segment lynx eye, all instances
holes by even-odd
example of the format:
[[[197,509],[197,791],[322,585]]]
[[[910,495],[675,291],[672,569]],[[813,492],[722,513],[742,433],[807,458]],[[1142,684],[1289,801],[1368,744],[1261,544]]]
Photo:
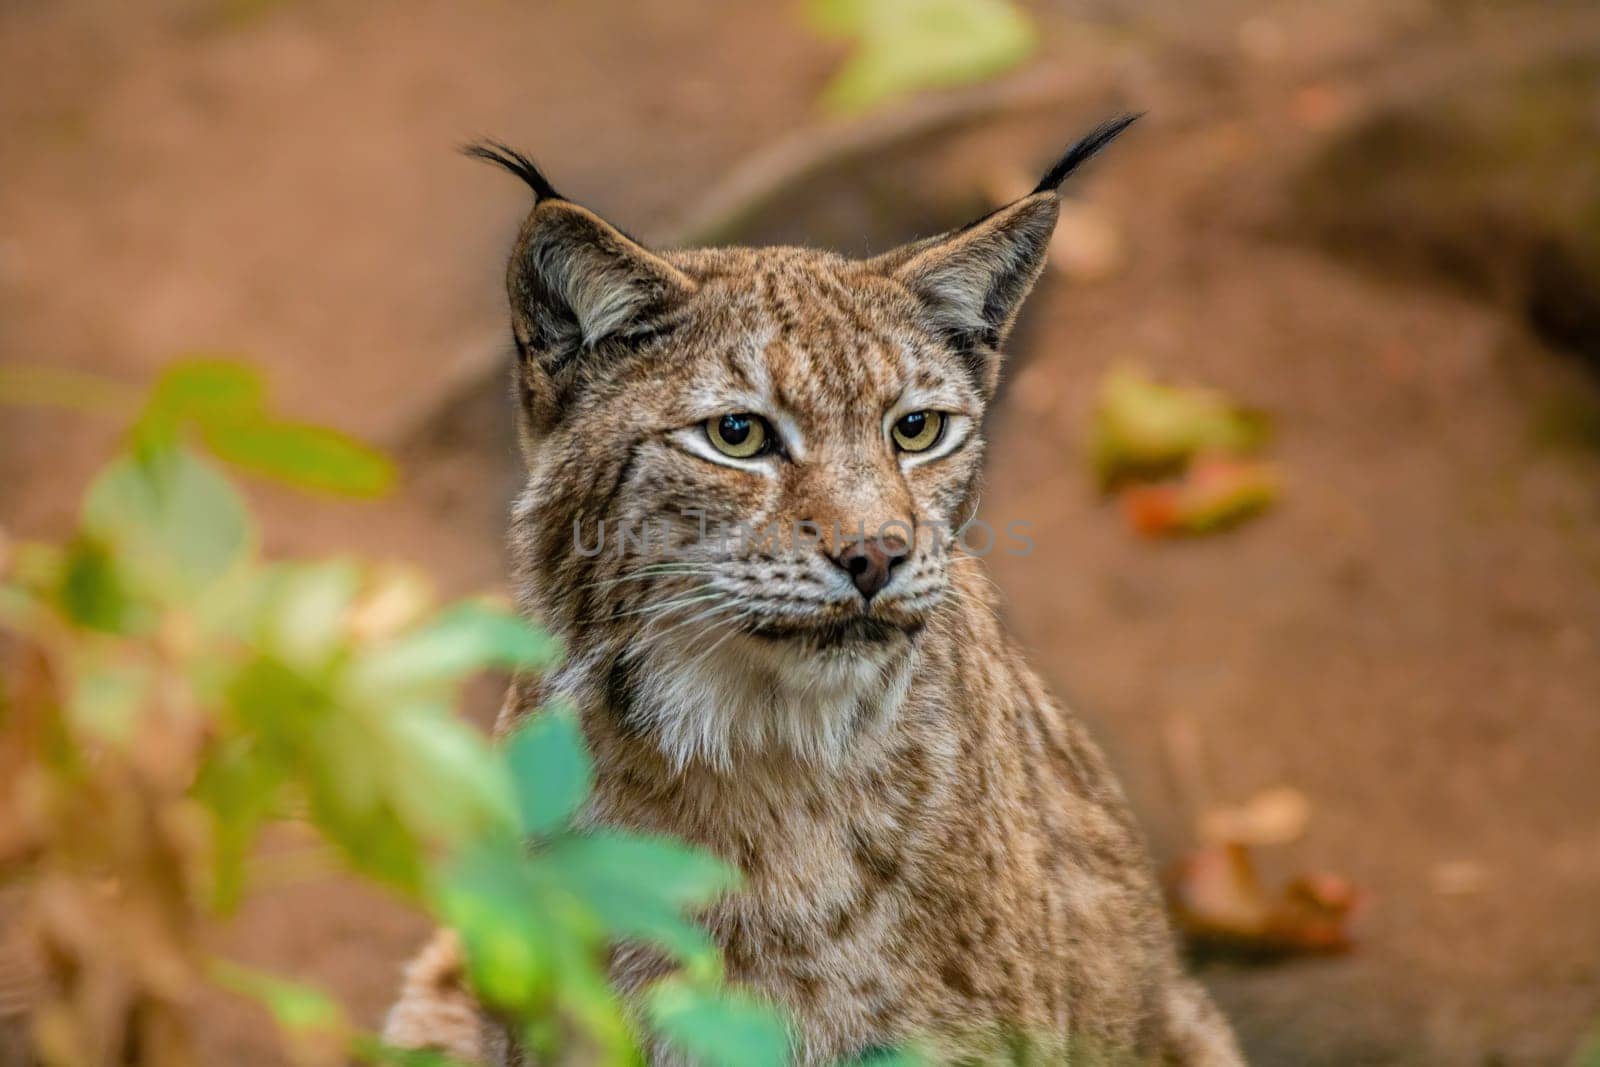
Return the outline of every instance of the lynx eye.
[[[895,443],[903,452],[925,452],[940,440],[945,426],[944,414],[932,411],[917,411],[903,416],[894,423],[891,434]]]
[[[746,413],[734,413],[708,419],[704,425],[706,434],[712,445],[720,452],[732,458],[751,458],[761,454],[769,448],[772,440],[771,434],[765,422],[758,416]]]

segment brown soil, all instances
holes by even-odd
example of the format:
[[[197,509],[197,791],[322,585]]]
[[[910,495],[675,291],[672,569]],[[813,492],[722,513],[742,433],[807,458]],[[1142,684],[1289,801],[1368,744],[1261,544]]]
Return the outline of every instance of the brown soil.
[[[1600,1006],[1600,458],[1577,434],[1540,433],[1554,410],[1583,426],[1600,400],[1580,363],[1546,350],[1492,291],[1463,291],[1322,252],[1293,192],[1329,144],[1372,115],[1497,69],[1534,63],[1554,45],[1600,55],[1600,22],[1586,5],[1354,0],[1344,4],[1112,0],[1039,12],[1051,63],[1087,70],[1100,92],[1057,109],[908,147],[876,174],[834,174],[754,230],[849,240],[884,203],[859,192],[929,176],[898,228],[950,220],[985,170],[1031,167],[1112,105],[1148,108],[1153,115],[1078,188],[1125,232],[1128,269],[1094,286],[1047,281],[1020,330],[1010,391],[997,417],[987,516],[1032,521],[1036,553],[993,560],[1015,629],[1111,749],[1163,861],[1188,845],[1196,798],[1178,793],[1164,752],[1171,731],[1189,724],[1204,738],[1210,799],[1232,801],[1279,782],[1304,790],[1316,812],[1304,840],[1265,858],[1274,875],[1321,868],[1348,874],[1369,892],[1357,950],[1345,958],[1203,969],[1259,1063],[1562,1063]],[[499,328],[501,256],[524,203],[516,186],[453,156],[456,143],[485,132],[537,151],[564,189],[643,231],[682,208],[738,159],[806,120],[836,52],[806,35],[785,6],[697,2],[649,5],[335,0],[101,0],[13,0],[0,10],[0,358],[146,379],[179,352],[244,352],[269,368],[281,398],[302,415],[384,437],[452,382],[474,339]],[[1116,359],[1224,388],[1274,413],[1289,496],[1266,518],[1214,540],[1155,545],[1133,539],[1091,488],[1080,445],[1096,379]],[[500,524],[514,469],[497,385],[484,386],[404,449],[412,475],[405,494],[363,507],[258,491],[274,551],[360,550],[422,562],[449,592],[501,583]],[[374,1022],[426,924],[397,904],[333,878],[261,896],[223,936],[232,952],[330,986]],[[111,434],[75,416],[1,412],[0,521],[24,535],[59,533]],[[282,1057],[263,1019],[222,1002],[199,1016],[216,1063],[277,1063]],[[1445,892],[1449,864],[1482,871],[1470,892]]]

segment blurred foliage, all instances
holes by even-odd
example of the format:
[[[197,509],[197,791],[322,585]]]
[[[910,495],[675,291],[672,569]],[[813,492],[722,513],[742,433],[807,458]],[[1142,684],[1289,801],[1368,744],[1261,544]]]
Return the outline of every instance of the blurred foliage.
[[[848,113],[866,110],[885,101],[922,89],[978,82],[1016,66],[1029,57],[1038,46],[1038,34],[1030,18],[1007,0],[809,0],[807,15],[813,27],[821,34],[853,42],[853,52],[825,89],[821,101],[829,110]]]
[[[1283,479],[1275,466],[1264,462],[1211,456],[1196,458],[1179,478],[1151,484],[1130,485],[1121,490],[1120,501],[1130,528],[1143,536],[1156,538],[1213,534],[1233,527],[1271,507],[1282,494]]]
[[[1240,406],[1216,390],[1159,383],[1126,366],[1111,369],[1102,380],[1094,412],[1089,443],[1090,461],[1102,486],[1110,488],[1130,479],[1157,477],[1181,470],[1197,455],[1240,455],[1257,449],[1266,439],[1270,425],[1263,414]]]
[[[1117,490],[1128,526],[1143,536],[1158,538],[1212,534],[1229,528],[1271,507],[1283,492],[1283,479],[1274,465],[1246,457],[1266,443],[1271,424],[1263,413],[1243,407],[1218,390],[1159,383],[1128,367],[1114,367],[1102,378],[1088,442],[1089,459],[1103,491]]]
[[[193,1063],[189,1013],[200,983],[214,983],[261,1001],[279,1021],[297,1062],[445,1063],[441,1057],[387,1050],[323,992],[209,956],[202,929],[246,898],[283,850],[257,848],[270,825],[425,908],[459,932],[476,991],[548,1063],[639,1064],[646,1032],[704,1063],[758,1066],[787,1060],[786,1022],[771,1009],[723,985],[721,959],[705,932],[686,915],[734,887],[737,873],[717,859],[661,838],[574,829],[593,777],[580,729],[570,708],[538,713],[498,751],[454,713],[464,682],[482,670],[539,670],[558,655],[554,642],[498,604],[475,599],[439,609],[416,572],[353,560],[265,562],[247,504],[197,445],[216,459],[305,488],[369,497],[393,483],[390,462],[353,439],[271,414],[258,376],[239,364],[204,359],[172,366],[136,415],[125,449],[88,488],[78,530],[62,544],[0,544],[0,645],[9,669],[0,692],[0,884],[41,979],[32,1037],[45,1063]],[[637,1018],[610,992],[605,970],[607,947],[622,939],[649,944],[679,966],[647,996],[647,1018]]]

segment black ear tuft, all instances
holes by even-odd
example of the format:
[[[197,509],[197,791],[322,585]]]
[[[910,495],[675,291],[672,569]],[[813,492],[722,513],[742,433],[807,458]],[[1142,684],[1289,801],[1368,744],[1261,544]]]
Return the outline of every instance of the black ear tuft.
[[[1033,194],[1057,190],[1069,175],[1095,155],[1140,118],[1143,114],[1128,114],[1102,124],[1078,141],[1048,170],[1034,190]]]
[[[465,155],[495,164],[517,176],[533,190],[538,201],[565,199],[551,184],[532,160],[522,153],[498,142],[482,141],[465,146],[462,150]]]

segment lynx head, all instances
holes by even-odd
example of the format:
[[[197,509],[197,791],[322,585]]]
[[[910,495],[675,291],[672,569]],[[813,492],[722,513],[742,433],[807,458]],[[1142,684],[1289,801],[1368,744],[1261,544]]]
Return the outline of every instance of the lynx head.
[[[537,197],[509,260],[508,284],[517,357],[514,378],[528,480],[515,512],[513,541],[524,604],[568,642],[572,676],[585,675],[629,729],[650,733],[680,765],[701,759],[724,767],[741,754],[779,750],[808,760],[837,760],[855,733],[893,714],[924,635],[951,593],[951,567],[966,559],[951,538],[976,507],[983,448],[979,425],[1000,377],[1001,346],[1044,262],[1065,177],[1129,125],[1131,116],[1103,126],[1072,147],[1030,194],[965,227],[862,261],[801,247],[654,252],[559,193],[527,158],[494,144],[469,150],[521,176]]]

